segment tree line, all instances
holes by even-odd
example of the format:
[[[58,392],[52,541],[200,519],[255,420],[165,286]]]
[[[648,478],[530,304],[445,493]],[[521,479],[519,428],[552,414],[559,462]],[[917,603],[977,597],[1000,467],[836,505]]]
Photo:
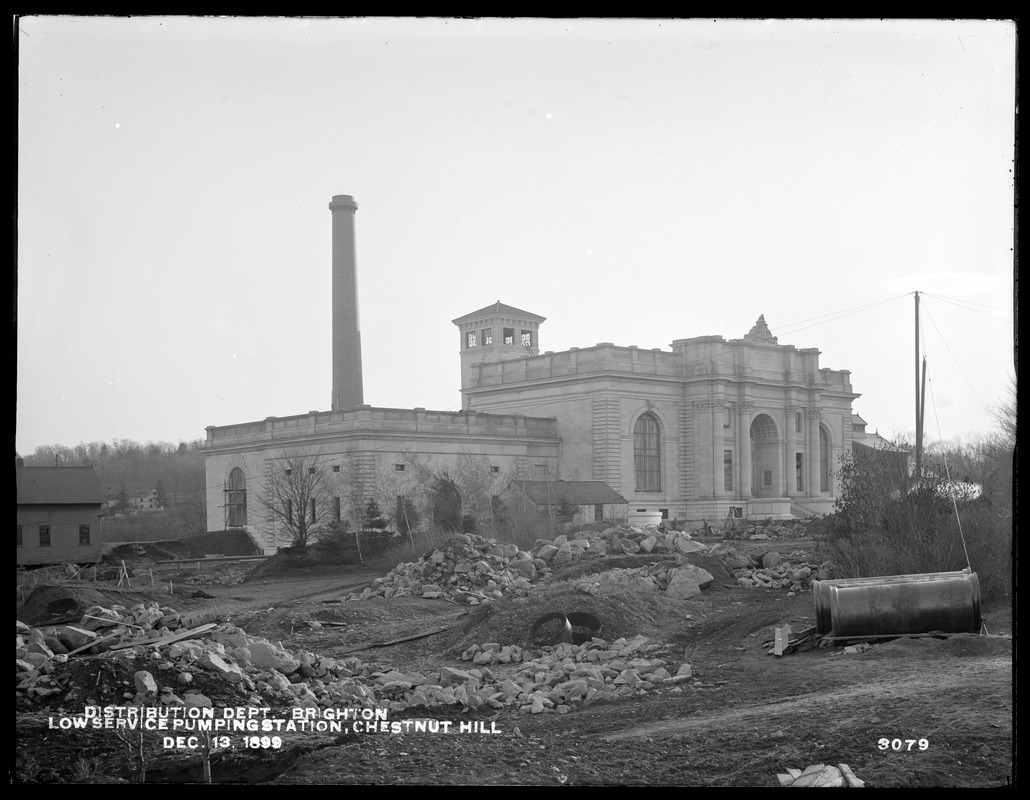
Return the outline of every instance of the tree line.
[[[171,506],[192,493],[203,490],[205,478],[202,440],[172,442],[152,442],[142,443],[125,439],[115,439],[110,443],[95,441],[71,447],[59,444],[38,446],[31,454],[21,456],[27,466],[92,466],[96,472],[106,496],[110,499],[117,499],[120,494],[126,497],[139,496],[157,488]]]

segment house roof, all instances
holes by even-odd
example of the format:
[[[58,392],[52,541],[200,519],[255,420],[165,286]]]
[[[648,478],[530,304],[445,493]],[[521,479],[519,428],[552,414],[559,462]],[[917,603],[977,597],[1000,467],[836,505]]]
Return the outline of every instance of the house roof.
[[[17,492],[17,504],[22,505],[66,504],[83,505],[102,505],[105,500],[105,495],[101,487],[99,479],[93,467],[77,466],[60,466],[44,467],[24,466],[16,468]]]
[[[548,505],[563,499],[571,503],[587,505],[608,504],[625,504],[629,502],[604,481],[528,481],[516,480],[511,483],[522,490],[536,505]]]
[[[476,318],[493,315],[500,315],[521,317],[530,321],[543,322],[546,318],[502,303],[498,300],[497,302],[481,309],[452,320],[452,324],[459,324],[463,322],[470,321]]]

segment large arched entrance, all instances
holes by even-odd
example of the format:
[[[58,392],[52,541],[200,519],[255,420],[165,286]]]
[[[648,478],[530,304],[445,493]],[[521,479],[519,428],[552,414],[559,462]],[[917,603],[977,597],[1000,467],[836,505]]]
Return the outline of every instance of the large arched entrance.
[[[778,433],[775,422],[769,415],[764,413],[756,416],[750,425],[751,469],[752,482],[751,493],[753,497],[774,497],[780,494],[778,487],[780,486],[779,442]]]

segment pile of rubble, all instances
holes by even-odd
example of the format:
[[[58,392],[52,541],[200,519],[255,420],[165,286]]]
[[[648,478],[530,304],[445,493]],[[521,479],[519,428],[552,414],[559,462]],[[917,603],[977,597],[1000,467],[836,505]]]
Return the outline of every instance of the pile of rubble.
[[[780,540],[794,540],[809,537],[808,524],[813,520],[805,519],[797,519],[786,521],[776,521],[768,520],[763,523],[740,525],[740,527],[718,532],[724,539],[763,540],[775,541]]]
[[[827,561],[819,563],[809,562],[807,555],[801,552],[792,553],[785,557],[773,550],[760,555],[745,555],[727,545],[717,545],[711,549],[711,555],[719,557],[733,572],[734,577],[741,588],[750,589],[758,587],[776,589],[784,588],[796,593],[809,589],[812,580],[826,580],[832,577],[832,564]]]
[[[195,686],[201,672],[209,686],[212,679],[256,706],[284,705],[308,707],[376,707],[396,711],[418,706],[513,707],[529,713],[564,712],[591,700],[668,687],[690,680],[689,664],[672,671],[661,656],[670,650],[641,636],[609,642],[596,638],[582,645],[565,644],[542,648],[534,658],[520,648],[490,644],[470,648],[463,657],[475,664],[466,670],[446,667],[424,673],[404,672],[353,657],[336,659],[301,650],[294,652],[229,624],[211,625],[171,634],[174,613],[154,605],[131,609],[131,618],[141,623],[133,633],[127,616],[114,609],[90,608],[80,624],[37,629],[18,623],[16,682],[17,696],[39,703],[70,688],[68,664],[80,652],[99,650],[91,656],[104,662],[149,657],[155,667],[134,672],[134,682],[121,689],[121,698],[105,698],[116,703],[198,707],[210,707],[216,703]],[[519,664],[516,675],[497,679],[488,664]],[[100,698],[84,696],[80,699],[94,705]],[[81,691],[90,692],[93,687],[76,687]]]
[[[551,566],[559,566],[584,557],[601,557],[611,555],[636,554],[684,554],[692,552],[705,552],[708,548],[702,543],[693,541],[690,534],[682,531],[663,531],[653,524],[641,529],[631,526],[617,526],[609,528],[602,532],[583,530],[558,536],[553,541],[536,540],[534,555]]]
[[[412,595],[430,599],[443,598],[463,601],[470,605],[511,595],[525,594],[547,565],[513,544],[498,544],[496,540],[472,534],[462,534],[453,537],[431,553],[421,557],[415,562],[400,563],[384,576],[374,580],[371,586],[359,593],[350,593],[347,600],[366,600],[372,597],[395,597]]]
[[[132,643],[146,643],[174,636],[182,623],[182,616],[172,608],[153,602],[145,604],[138,604],[129,609],[116,605],[109,608],[94,606],[87,609],[78,625],[63,624],[41,628],[30,628],[22,622],[17,622],[17,642],[16,671],[18,692],[32,699],[42,699],[59,693],[62,689],[60,676],[55,674],[58,665],[66,663],[70,655],[85,652],[96,654],[112,648]]]
[[[670,599],[686,599],[700,595],[702,591],[709,588],[714,582],[713,576],[707,571],[694,565],[681,563],[677,561],[664,561],[637,568],[619,568],[583,577],[574,583],[574,588],[578,591],[593,595],[603,594],[615,586],[632,586],[648,592],[662,591]]]
[[[541,655],[523,660],[517,673],[488,687],[486,703],[494,707],[516,706],[521,713],[567,713],[577,706],[593,701],[618,697],[682,684],[692,679],[690,664],[682,664],[673,675],[667,668],[668,662],[658,656],[668,652],[670,646],[661,646],[641,635],[629,640],[622,638],[610,643],[596,637],[582,645],[562,644],[542,648]],[[517,647],[506,648],[495,643],[471,646],[461,658],[483,666],[525,656]]]
[[[627,554],[679,554],[708,551],[706,546],[691,539],[690,534],[679,531],[662,532],[651,524],[643,530],[629,526],[612,527],[603,532],[583,531],[560,535],[553,540],[537,539],[531,553],[511,544],[500,544],[494,539],[471,534],[454,536],[437,549],[413,562],[402,563],[361,592],[348,595],[347,600],[365,600],[374,597],[420,596],[427,599],[444,598],[473,605],[507,596],[526,595],[537,580],[550,574],[550,569],[584,559]]]

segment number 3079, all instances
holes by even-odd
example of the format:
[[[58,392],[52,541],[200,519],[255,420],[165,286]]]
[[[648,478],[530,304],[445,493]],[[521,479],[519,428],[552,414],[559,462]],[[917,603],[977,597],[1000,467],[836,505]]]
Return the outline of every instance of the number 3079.
[[[926,751],[929,747],[929,742],[927,738],[913,739],[904,739],[897,738],[893,739],[883,738],[878,739],[878,749],[882,751],[890,750],[897,751],[912,751],[916,749],[920,751]]]

